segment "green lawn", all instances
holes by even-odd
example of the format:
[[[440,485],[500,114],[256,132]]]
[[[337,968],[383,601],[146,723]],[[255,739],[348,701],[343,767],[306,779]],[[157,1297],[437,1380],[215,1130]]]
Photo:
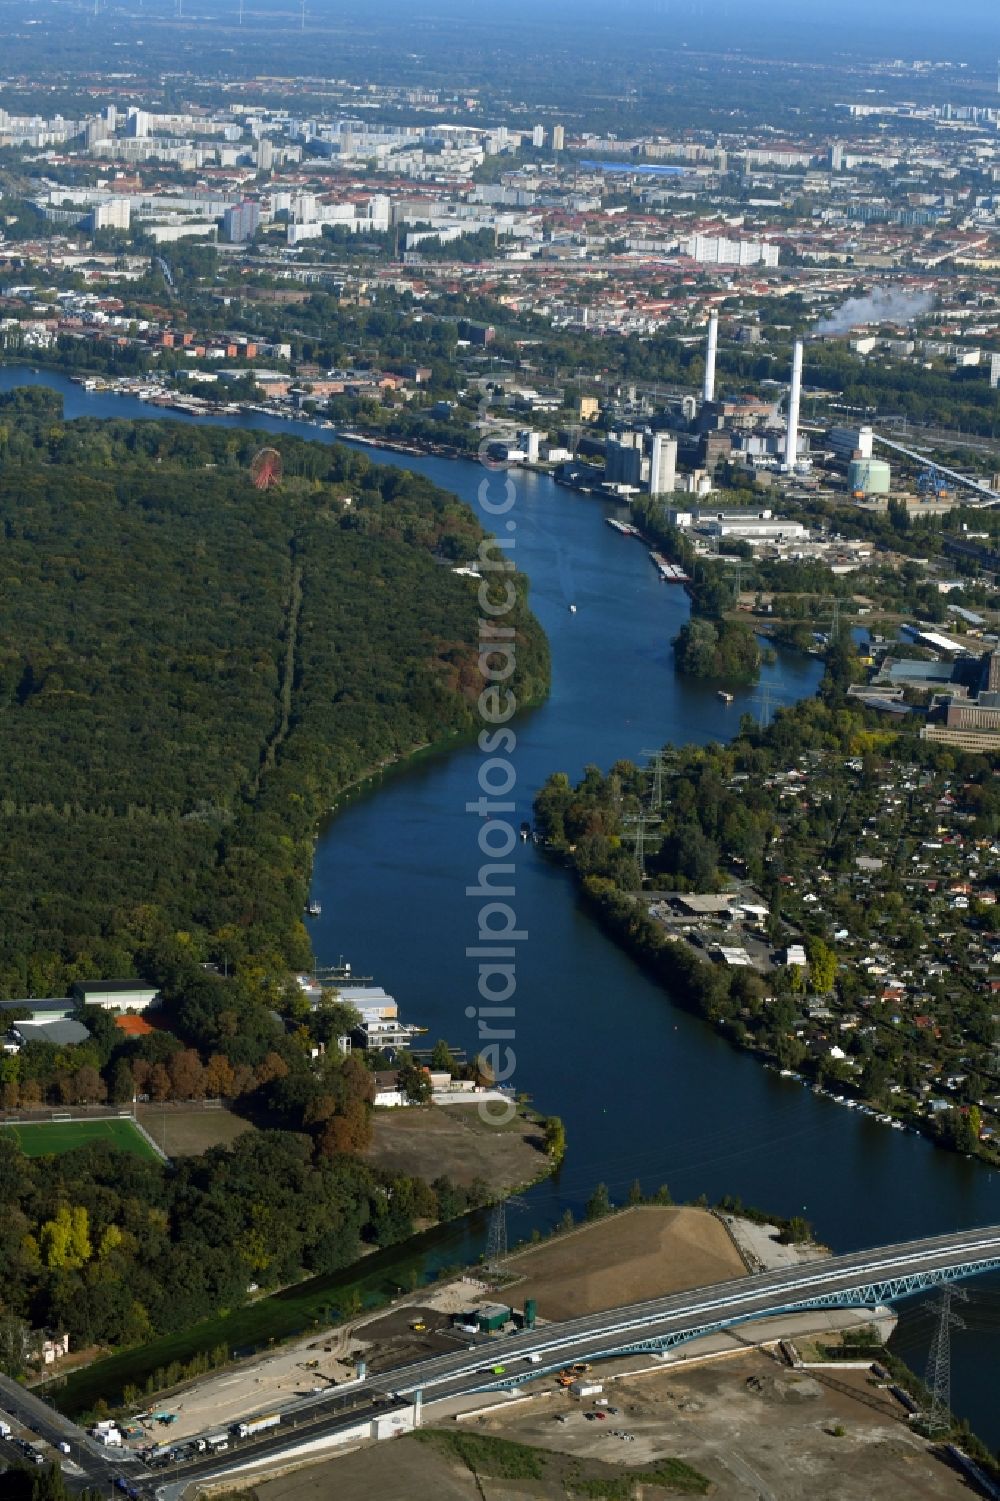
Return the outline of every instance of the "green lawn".
[[[120,1118],[11,1125],[0,1128],[16,1134],[22,1153],[29,1157],[63,1153],[94,1141],[103,1141],[119,1149],[150,1160],[160,1161],[149,1144],[129,1120]]]

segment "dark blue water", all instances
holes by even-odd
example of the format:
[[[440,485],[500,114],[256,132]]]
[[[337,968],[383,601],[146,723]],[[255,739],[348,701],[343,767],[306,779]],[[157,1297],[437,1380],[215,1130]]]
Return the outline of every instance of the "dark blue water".
[[[839,1250],[1000,1220],[1000,1178],[981,1166],[936,1150],[922,1138],[882,1128],[763,1069],[678,1009],[582,912],[568,877],[531,846],[517,843],[512,907],[528,937],[517,947],[513,1084],[566,1122],[569,1148],[559,1175],[529,1192],[525,1208],[509,1212],[512,1236],[555,1221],[567,1206],[578,1212],[598,1181],[620,1200],[637,1176],[648,1191],[666,1182],[677,1199],[732,1194],[780,1213],[807,1215],[823,1239]],[[814,692],[820,669],[814,660],[785,653],[763,674],[761,687],[724,706],[711,691],[674,678],[668,644],[688,611],[683,591],[660,583],[641,543],[621,537],[603,523],[608,507],[529,474],[519,474],[514,508],[515,561],[532,581],[532,604],[552,643],[553,681],[550,699],[515,722],[513,822],[530,817],[533,794],[551,770],[578,777],[588,762],[604,766],[663,744],[729,737],[743,712],[764,713],[763,687],[774,705]],[[464,806],[479,797],[479,748],[466,745],[446,755],[428,757],[344,803],[319,840],[313,886],[324,912],[311,931],[321,963],[343,956],[398,996],[403,1015],[456,1045],[476,1049],[477,968],[465,949],[476,942],[480,900],[465,894],[477,881],[481,819]],[[970,1285],[969,1330],[953,1335],[953,1402],[988,1442],[999,1442],[1000,1352],[990,1327],[998,1283],[981,1278]],[[89,394],[58,376],[0,369],[0,389],[30,381],[56,386],[65,396],[67,416],[164,417],[136,400]],[[476,505],[485,471],[471,464],[374,452],[373,457],[417,470]],[[912,1304],[898,1335],[902,1351],[919,1370],[925,1355],[930,1321]],[[314,426],[261,419],[255,425],[325,440]],[[503,480],[492,479],[486,499],[500,501]]]

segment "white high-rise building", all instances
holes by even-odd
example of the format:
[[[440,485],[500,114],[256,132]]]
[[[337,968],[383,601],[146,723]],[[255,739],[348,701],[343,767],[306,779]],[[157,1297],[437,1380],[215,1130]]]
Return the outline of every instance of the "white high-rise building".
[[[558,124],[553,127],[552,138],[552,146],[554,151],[561,152],[565,147],[565,129],[563,125]]]
[[[776,267],[779,262],[779,246],[766,241],[734,240],[724,236],[693,235],[681,241],[682,253],[702,263],[747,266],[762,264],[769,267]]]
[[[264,172],[270,172],[273,166],[274,152],[273,142],[263,136],[257,143],[256,150],[256,164],[259,171]]]
[[[991,388],[996,389],[1000,384],[1000,354],[995,353],[990,355],[990,384]]]
[[[127,231],[130,227],[131,201],[124,197],[117,197],[108,199],[94,206],[90,215],[90,228],[92,232],[108,228],[112,228]]]
[[[536,125],[532,132],[532,146],[537,149],[544,147],[545,141],[545,131],[543,125]]]

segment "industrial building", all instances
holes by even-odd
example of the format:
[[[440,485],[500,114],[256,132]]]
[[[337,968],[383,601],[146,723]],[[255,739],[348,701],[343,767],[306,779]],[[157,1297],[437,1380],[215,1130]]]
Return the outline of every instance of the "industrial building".
[[[144,1011],[159,999],[159,991],[156,986],[148,985],[137,979],[77,982],[72,988],[74,998],[80,1004],[100,1007],[106,1010],[123,1011],[127,1010]]]
[[[643,460],[642,447],[642,434],[634,432],[609,434],[605,450],[605,480],[607,484],[623,486],[639,489],[642,483]]]
[[[828,443],[837,458],[847,462],[854,458],[872,459],[873,453],[874,432],[870,426],[852,427],[835,426],[828,432]]]
[[[808,539],[809,533],[803,524],[775,516],[769,509],[753,512],[745,510],[732,511],[698,508],[689,509],[671,508],[667,514],[669,524],[681,530],[694,530],[706,536],[751,541],[783,542]]]
[[[676,487],[676,477],[677,441],[665,432],[658,432],[653,434],[649,476],[649,490],[652,495],[672,494]]]
[[[857,498],[866,498],[872,496],[888,496],[891,488],[891,469],[889,463],[879,459],[859,457],[851,460],[848,466],[847,483],[850,493]]]

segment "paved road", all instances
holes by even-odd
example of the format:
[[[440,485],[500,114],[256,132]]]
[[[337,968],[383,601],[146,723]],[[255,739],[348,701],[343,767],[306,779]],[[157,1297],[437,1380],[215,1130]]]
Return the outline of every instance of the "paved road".
[[[154,1473],[132,1464],[130,1476],[147,1494],[176,1495],[191,1481],[228,1474],[247,1462],[280,1454],[306,1441],[369,1421],[395,1405],[406,1405],[418,1391],[432,1401],[480,1392],[517,1381],[533,1379],[573,1362],[597,1360],[706,1329],[805,1306],[824,1299],[862,1302],[867,1288],[883,1303],[919,1289],[908,1280],[937,1273],[979,1270],[1000,1266],[1000,1226],[991,1226],[788,1267],[516,1333],[489,1345],[430,1357],[367,1379],[348,1392],[312,1400],[300,1409],[284,1413],[281,1426],[256,1440],[235,1441],[227,1452]],[[0,1377],[0,1402],[55,1444],[66,1438],[90,1483],[105,1484],[122,1470],[122,1460],[105,1454],[77,1428],[20,1387]]]
[[[488,1346],[429,1358],[373,1377],[340,1399],[321,1399],[299,1414],[289,1414],[279,1428],[258,1441],[249,1440],[212,1459],[201,1459],[158,1476],[163,1500],[179,1495],[187,1482],[238,1470],[242,1464],[282,1453],[309,1438],[332,1434],[365,1422],[420,1393],[432,1401],[484,1391],[514,1379],[530,1380],[573,1362],[604,1359],[643,1343],[809,1304],[814,1300],[856,1294],[873,1285],[881,1302],[913,1292],[906,1279],[930,1273],[1000,1265],[1000,1225],[792,1266],[518,1333]]]
[[[7,1377],[0,1375],[0,1413],[28,1428],[55,1448],[64,1442],[70,1444],[70,1460],[83,1471],[89,1483],[108,1488],[122,1468],[122,1461],[99,1447],[82,1429],[54,1409],[38,1396]],[[22,1456],[14,1451],[2,1457],[21,1460]]]

